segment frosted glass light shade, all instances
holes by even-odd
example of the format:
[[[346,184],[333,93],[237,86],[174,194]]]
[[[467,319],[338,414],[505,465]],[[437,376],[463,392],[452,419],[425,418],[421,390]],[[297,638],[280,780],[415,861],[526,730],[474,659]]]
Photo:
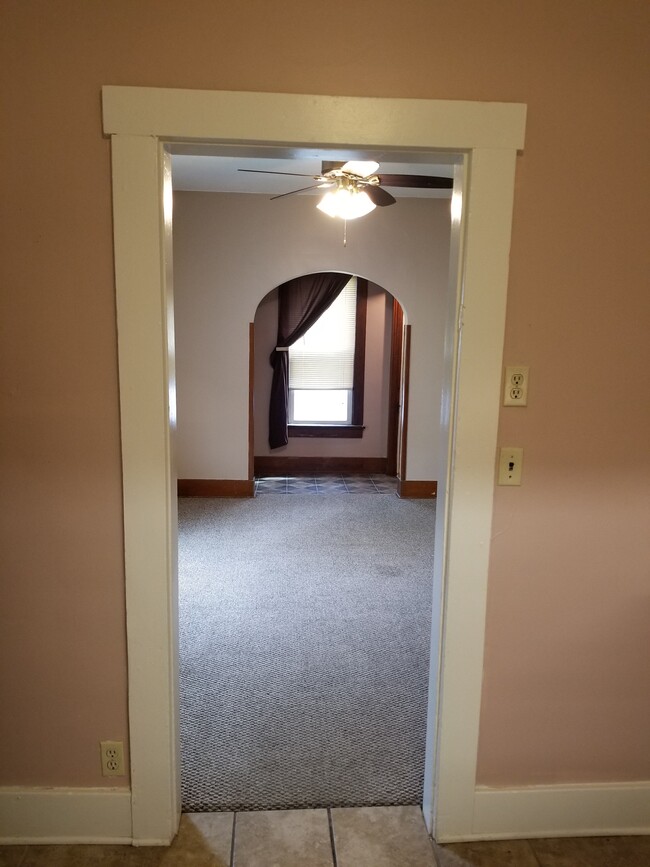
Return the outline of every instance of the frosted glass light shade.
[[[376,207],[365,192],[344,188],[340,188],[335,191],[326,194],[316,207],[331,217],[337,217],[347,220],[355,219],[371,212]]]
[[[357,175],[364,178],[374,174],[379,167],[379,163],[372,161],[349,161],[342,166],[342,171]]]

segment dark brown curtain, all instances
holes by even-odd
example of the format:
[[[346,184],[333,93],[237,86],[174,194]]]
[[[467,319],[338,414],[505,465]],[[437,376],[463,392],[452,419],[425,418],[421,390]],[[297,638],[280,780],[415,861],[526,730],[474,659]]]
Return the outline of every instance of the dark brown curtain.
[[[288,281],[279,287],[279,302],[278,327],[276,347],[288,347],[303,336],[333,302],[350,279],[351,275],[337,273],[326,272],[307,275]],[[272,449],[286,445],[288,441],[288,352],[274,349],[269,359],[273,370],[269,415],[269,444]]]

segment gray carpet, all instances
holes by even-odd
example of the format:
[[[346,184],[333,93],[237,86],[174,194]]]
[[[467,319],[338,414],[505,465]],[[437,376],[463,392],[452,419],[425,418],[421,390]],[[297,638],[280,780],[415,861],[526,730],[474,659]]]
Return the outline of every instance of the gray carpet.
[[[179,503],[180,660],[182,783],[183,808],[187,811],[205,811],[404,804],[421,803],[425,736],[435,502],[402,500],[392,496],[363,494],[323,497],[304,495],[248,499],[181,499]]]

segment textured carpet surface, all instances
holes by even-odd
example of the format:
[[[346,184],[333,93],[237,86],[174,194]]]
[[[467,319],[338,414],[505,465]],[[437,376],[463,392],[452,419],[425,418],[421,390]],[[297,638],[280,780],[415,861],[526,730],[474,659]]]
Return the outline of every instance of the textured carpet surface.
[[[180,661],[182,782],[183,807],[188,811],[206,811],[421,803],[425,737],[435,503],[372,495],[320,497],[305,495],[249,499],[180,499],[179,510]]]

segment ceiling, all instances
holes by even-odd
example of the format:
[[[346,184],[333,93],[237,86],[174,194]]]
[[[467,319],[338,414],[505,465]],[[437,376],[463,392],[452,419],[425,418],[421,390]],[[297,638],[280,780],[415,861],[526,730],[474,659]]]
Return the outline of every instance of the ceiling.
[[[408,161],[392,162],[382,161],[380,155],[335,151],[299,149],[296,153],[269,154],[260,148],[261,152],[251,156],[249,152],[218,154],[196,153],[176,153],[172,155],[172,177],[174,190],[260,194],[272,196],[286,193],[316,184],[313,178],[321,172],[322,160],[373,159],[380,163],[379,175],[383,172],[391,174],[415,174],[453,177],[453,159],[444,153],[440,155],[441,162],[431,163],[431,154],[408,154]],[[451,190],[434,190],[386,187],[394,197],[441,198],[451,198]],[[248,169],[296,173],[307,177],[297,177],[243,172],[238,169]],[[315,189],[298,195],[323,195],[323,190]]]

